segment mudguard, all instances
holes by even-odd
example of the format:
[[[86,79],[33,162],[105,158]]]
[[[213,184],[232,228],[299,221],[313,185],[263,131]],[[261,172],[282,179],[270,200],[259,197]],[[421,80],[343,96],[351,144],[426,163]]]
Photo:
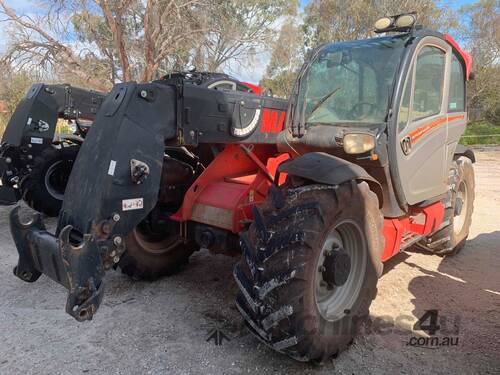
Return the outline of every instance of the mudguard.
[[[366,181],[372,190],[377,194],[380,208],[383,202],[382,188],[379,182],[367,173],[365,169],[360,166],[326,153],[318,152],[312,152],[284,162],[278,168],[278,173],[286,173],[290,175],[301,177],[315,182],[332,185],[337,185],[351,180]]]
[[[455,150],[454,156],[464,156],[468,158],[474,163],[476,162],[475,154],[474,154],[473,150],[463,145],[459,144],[458,144]]]

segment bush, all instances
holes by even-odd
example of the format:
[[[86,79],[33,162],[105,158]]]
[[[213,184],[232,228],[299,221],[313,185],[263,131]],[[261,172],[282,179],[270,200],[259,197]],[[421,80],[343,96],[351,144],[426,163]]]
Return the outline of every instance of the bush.
[[[460,143],[465,145],[484,144],[500,144],[500,126],[491,123],[486,121],[480,121],[478,122],[473,122],[468,124],[465,132],[463,137],[461,138]],[[495,134],[497,136],[490,136]]]

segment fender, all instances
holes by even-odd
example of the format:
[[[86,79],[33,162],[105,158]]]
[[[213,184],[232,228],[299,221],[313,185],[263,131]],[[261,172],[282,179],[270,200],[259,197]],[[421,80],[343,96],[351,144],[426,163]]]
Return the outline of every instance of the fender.
[[[473,150],[463,145],[459,144],[458,144],[455,150],[454,156],[464,156],[468,158],[474,163],[476,162],[475,154],[474,154]]]
[[[376,193],[379,200],[379,207],[381,207],[383,202],[382,188],[379,182],[366,172],[366,170],[360,166],[326,153],[320,152],[311,152],[290,160],[286,161],[279,166],[278,173],[283,173],[311,180],[318,183],[333,185],[341,184],[351,180],[366,181],[369,185],[371,190]]]

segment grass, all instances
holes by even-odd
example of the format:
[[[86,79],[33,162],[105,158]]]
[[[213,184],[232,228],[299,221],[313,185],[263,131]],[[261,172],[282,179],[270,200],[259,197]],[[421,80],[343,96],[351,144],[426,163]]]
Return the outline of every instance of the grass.
[[[466,137],[462,137],[460,143],[465,145],[486,144],[500,144],[500,125],[495,125],[491,123],[484,121],[474,122],[468,124],[464,136]],[[491,136],[489,135],[496,135],[497,136]]]

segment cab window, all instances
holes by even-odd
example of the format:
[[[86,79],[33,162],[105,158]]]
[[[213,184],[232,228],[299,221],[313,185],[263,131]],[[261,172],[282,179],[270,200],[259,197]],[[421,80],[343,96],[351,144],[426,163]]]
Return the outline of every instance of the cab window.
[[[416,66],[412,115],[412,121],[418,120],[427,117],[438,114],[441,110],[445,65],[445,52],[437,47],[425,46],[420,52],[417,58]]]
[[[448,112],[461,112],[465,111],[465,78],[464,73],[463,66],[456,56],[453,54],[451,64],[450,87],[449,91]]]

